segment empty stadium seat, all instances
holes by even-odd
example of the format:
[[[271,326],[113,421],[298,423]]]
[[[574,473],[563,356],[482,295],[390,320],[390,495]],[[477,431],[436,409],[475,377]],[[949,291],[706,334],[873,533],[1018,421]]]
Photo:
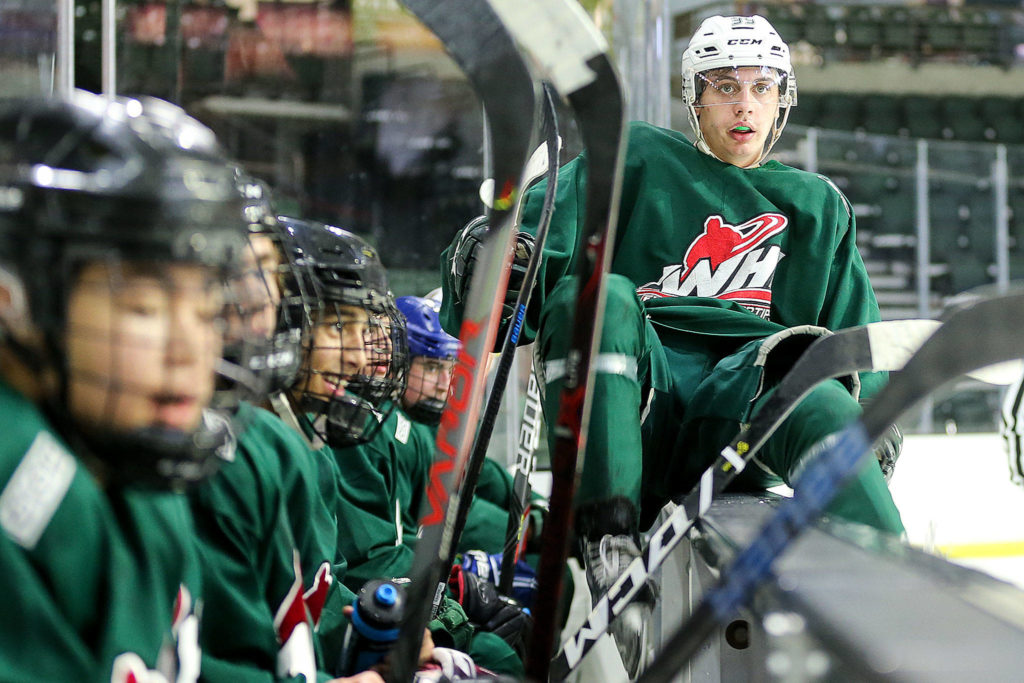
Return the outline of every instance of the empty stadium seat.
[[[850,7],[846,22],[847,44],[854,49],[867,50],[880,49],[882,41],[883,12],[881,8],[876,6]]]
[[[985,132],[986,126],[980,115],[977,98],[971,98],[963,96],[945,96],[940,98],[940,105],[943,119],[942,132],[942,138],[969,141],[981,141],[985,139]]]
[[[821,103],[816,125],[823,128],[838,130],[853,130],[860,125],[861,117],[861,106],[864,98],[859,95],[839,93],[827,95]]]
[[[837,45],[837,27],[835,18],[830,14],[830,10],[842,12],[842,8],[831,8],[813,5],[807,5],[804,27],[804,40],[817,48],[828,48]]]
[[[965,10],[962,12],[963,28],[962,49],[976,53],[984,58],[988,58],[995,53],[999,43],[999,29],[998,18],[992,19],[987,10]]]
[[[933,52],[940,52],[961,49],[963,41],[963,26],[958,19],[946,8],[928,9],[923,16],[922,24],[924,31],[922,38],[922,45]]]
[[[903,8],[898,7],[889,9],[882,24],[881,31],[881,41],[883,49],[887,51],[904,53],[916,49],[917,45],[917,25],[912,19],[910,12]]]
[[[903,100],[904,106],[904,119],[909,135],[913,137],[937,139],[941,137],[943,127],[941,117],[941,113],[938,101],[934,98],[922,96],[908,96]]]
[[[899,135],[901,131],[906,132],[906,127],[903,114],[902,104],[899,98],[888,95],[868,95],[864,97],[861,126],[866,132],[887,135]]]

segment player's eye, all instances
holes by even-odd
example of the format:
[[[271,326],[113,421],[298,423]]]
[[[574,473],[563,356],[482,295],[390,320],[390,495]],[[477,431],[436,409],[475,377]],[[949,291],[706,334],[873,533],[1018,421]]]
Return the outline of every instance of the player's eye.
[[[158,315],[163,311],[163,307],[154,303],[139,301],[130,301],[122,304],[123,309],[128,313],[134,316],[145,317],[153,317]]]

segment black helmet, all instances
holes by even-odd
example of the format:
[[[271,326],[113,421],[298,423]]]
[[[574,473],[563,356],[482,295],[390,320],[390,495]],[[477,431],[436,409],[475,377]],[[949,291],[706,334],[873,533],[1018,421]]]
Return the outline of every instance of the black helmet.
[[[320,297],[334,303],[380,309],[384,306],[390,294],[386,271],[382,264],[377,250],[360,237],[344,229],[317,222],[279,215],[279,220],[294,239],[294,260],[314,282]]]
[[[332,446],[342,447],[365,442],[374,437],[380,425],[394,407],[393,403],[405,390],[407,358],[404,321],[397,309],[388,286],[386,272],[375,249],[357,235],[337,227],[289,217],[278,217],[292,239],[293,260],[300,278],[293,284],[296,291],[284,293],[287,298],[297,293],[305,297],[303,308],[306,325],[307,351],[295,384],[303,411],[312,416],[311,426],[318,435]],[[311,365],[316,326],[324,319],[342,319],[341,306],[361,308],[367,313],[367,324],[362,343],[367,362],[359,371],[345,376],[345,391],[329,393],[309,390],[309,382],[314,375],[325,374]]]
[[[278,221],[269,185],[251,175],[239,166],[234,169],[235,183],[243,203],[242,216],[249,233],[249,253],[246,268],[237,281],[241,293],[250,292],[248,299],[254,310],[238,310],[238,318],[251,326],[256,340],[244,340],[248,352],[244,357],[237,341],[228,345],[226,353],[243,371],[261,395],[252,397],[261,399],[268,393],[284,390],[292,384],[299,369],[303,328],[301,297],[297,302],[284,297],[285,283],[299,278],[289,256],[292,252],[290,235]]]
[[[213,470],[213,452],[229,435],[224,419],[206,418],[193,434],[157,427],[127,432],[120,428],[78,425],[66,405],[69,376],[65,342],[74,332],[67,327],[67,301],[82,266],[91,261],[117,265],[126,261],[193,263],[211,267],[222,276],[239,262],[245,246],[245,228],[240,219],[242,206],[228,163],[212,132],[174,105],[153,98],[112,100],[80,91],[66,101],[47,99],[9,102],[0,109],[0,265],[23,285],[30,319],[43,335],[45,348],[26,348],[7,335],[5,340],[29,367],[54,367],[60,375],[60,395],[47,400],[46,409],[62,434],[87,456],[98,460],[111,484],[145,484],[167,487],[201,479]]]

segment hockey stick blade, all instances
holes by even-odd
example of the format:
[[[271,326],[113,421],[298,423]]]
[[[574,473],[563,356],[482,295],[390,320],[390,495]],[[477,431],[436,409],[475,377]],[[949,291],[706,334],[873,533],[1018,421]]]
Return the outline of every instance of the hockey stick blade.
[[[889,425],[939,387],[973,370],[1021,357],[1024,352],[1020,322],[1024,313],[1024,295],[1018,292],[975,302],[952,313],[875,398],[860,419],[842,432],[835,444],[808,464],[795,489],[793,498],[783,501],[749,546],[743,550],[723,573],[719,582],[708,591],[695,611],[663,648],[662,652],[640,680],[646,683],[657,683],[670,681],[720,623],[724,623],[747,602],[759,584],[770,576],[771,566],[799,533],[813,523],[841,488]]]
[[[523,168],[531,148],[537,87],[521,53],[500,19],[485,0],[404,0],[403,4],[436,34],[465,74],[483,105],[488,123],[496,188],[490,231],[482,245],[479,266],[474,269],[460,333],[461,348],[452,374],[451,391],[437,434],[436,449],[420,521],[421,534],[411,568],[406,612],[392,656],[391,681],[404,683],[411,680],[416,667],[424,630],[443,594],[440,583],[449,557],[455,486],[467,459],[484,387],[484,362],[496,338],[498,317],[512,253],[513,222],[519,201]]]
[[[580,628],[566,640],[551,666],[551,679],[561,680],[574,670],[625,607],[629,605],[649,578],[710,506],[712,498],[720,493],[739,474],[776,429],[811,390],[824,381],[858,372],[896,371],[902,368],[907,360],[940,325],[938,321],[917,319],[879,322],[841,330],[813,341],[799,357],[755,415],[749,426],[742,430],[705,471],[698,485],[683,498],[680,503],[652,535],[643,553],[630,564],[605,595],[596,600],[591,612]]]

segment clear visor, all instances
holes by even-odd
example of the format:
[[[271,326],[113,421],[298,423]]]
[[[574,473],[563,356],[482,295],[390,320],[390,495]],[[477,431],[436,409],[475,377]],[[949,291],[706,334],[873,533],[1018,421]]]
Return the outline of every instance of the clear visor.
[[[699,73],[695,76],[697,96],[695,107],[703,107],[754,102],[766,106],[773,106],[779,103],[785,76],[775,68],[763,66],[724,68],[713,69]]]

